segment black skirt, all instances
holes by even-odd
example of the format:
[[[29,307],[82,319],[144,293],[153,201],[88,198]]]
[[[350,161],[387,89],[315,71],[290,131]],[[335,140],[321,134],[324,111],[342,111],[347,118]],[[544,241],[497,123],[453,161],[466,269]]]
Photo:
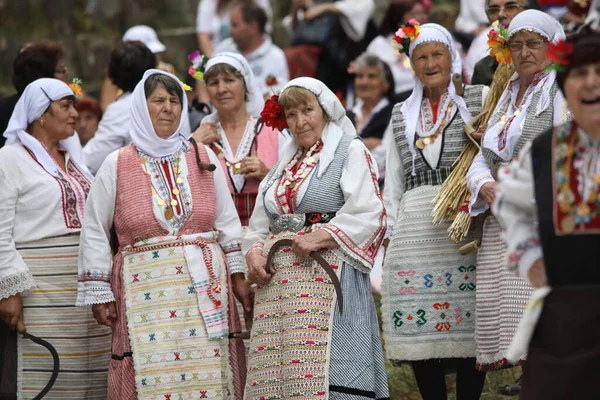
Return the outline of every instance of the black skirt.
[[[544,307],[529,347],[528,360],[525,366],[521,394],[521,400],[586,399],[600,399],[600,286],[572,286],[554,289],[545,300]]]

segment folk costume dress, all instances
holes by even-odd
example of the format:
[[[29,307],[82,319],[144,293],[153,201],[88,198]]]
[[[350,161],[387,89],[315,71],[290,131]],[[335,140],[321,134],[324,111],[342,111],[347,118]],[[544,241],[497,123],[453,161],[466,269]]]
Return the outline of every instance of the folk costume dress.
[[[591,398],[600,390],[598,364],[600,353],[598,346],[600,313],[595,305],[600,297],[600,272],[597,265],[600,255],[600,204],[598,200],[600,176],[600,143],[593,139],[574,122],[565,124],[539,136],[523,149],[518,159],[501,171],[494,211],[503,227],[508,249],[508,268],[527,280],[529,270],[538,259],[543,258],[550,292],[543,301],[543,307],[529,345],[527,366],[524,370],[521,393],[521,399],[542,399]]]
[[[488,128],[482,139],[481,151],[474,160],[467,175],[467,183],[471,193],[469,209],[472,216],[482,215],[490,208],[479,194],[480,189],[486,182],[496,182],[499,167],[511,161],[525,144],[552,127],[561,124],[567,117],[568,112],[565,101],[556,81],[556,72],[541,72],[535,75],[520,104],[516,103],[521,81],[518,74],[514,74],[498,103],[488,123]],[[518,327],[525,308],[532,294],[532,289],[528,282],[510,273],[506,268],[506,247],[501,236],[501,229],[494,215],[487,215],[484,224],[481,246],[477,255],[476,323],[477,361],[479,369],[495,369],[507,366],[506,352]],[[538,11],[528,10],[514,19],[509,28],[510,35],[531,27],[549,40],[558,40],[565,37],[561,26],[552,18]]]
[[[245,399],[252,400],[272,398],[333,399],[380,399],[389,398],[386,374],[376,312],[371,292],[369,274],[382,244],[386,226],[386,215],[378,189],[376,167],[368,151],[357,136],[341,105],[333,93],[319,81],[311,78],[298,78],[287,85],[305,88],[315,93],[332,121],[325,125],[322,137],[308,152],[304,160],[299,159],[301,150],[291,142],[283,157],[261,184],[256,207],[243,243],[244,252],[260,246],[266,256],[274,242],[322,229],[329,232],[340,248],[319,252],[336,272],[342,286],[343,314],[338,308],[334,287],[327,273],[313,259],[299,259],[288,246],[278,250],[273,258],[273,265],[277,271],[270,282],[256,290],[253,327],[251,338]],[[289,173],[299,175],[292,186]]]
[[[110,329],[96,324],[90,307],[76,308],[77,264],[79,249],[79,235],[84,217],[84,205],[91,186],[91,175],[81,161],[79,148],[68,139],[60,141],[59,148],[64,152],[66,169],[61,168],[42,144],[24,130],[45,112],[51,102],[74,94],[64,82],[53,79],[39,79],[28,86],[16,106],[5,135],[8,144],[0,150],[0,295],[2,299],[20,293],[23,300],[24,323],[28,332],[50,342],[57,350],[60,360],[60,367],[57,380],[45,399],[106,399],[108,364],[110,353]],[[10,339],[2,355],[1,395],[19,399],[33,399],[49,381],[53,367],[53,359],[45,348],[9,331],[4,325],[2,335]]]
[[[258,190],[259,181],[253,179],[246,181],[243,175],[239,173],[239,163],[243,158],[256,153],[261,161],[269,168],[273,167],[279,158],[280,138],[280,133],[259,122],[258,118],[263,105],[263,98],[259,83],[246,60],[241,55],[233,53],[221,53],[209,60],[206,67],[206,72],[215,65],[227,64],[232,66],[241,73],[249,93],[246,103],[246,109],[250,117],[246,125],[245,132],[235,153],[230,146],[227,136],[220,123],[217,110],[203,119],[202,124],[207,123],[217,124],[220,137],[219,142],[211,145],[211,149],[218,155],[221,165],[227,177],[227,183],[243,227],[247,226],[254,207]]]
[[[213,172],[199,169],[194,149],[177,133],[165,140],[156,137],[148,114],[143,84],[150,75],[160,73],[177,80],[174,76],[155,70],[149,70],[133,92],[132,107],[132,145],[111,154],[98,172],[86,208],[90,219],[83,225],[78,304],[101,304],[116,301],[118,316],[113,327],[112,358],[110,362],[108,399],[201,398],[226,399],[242,399],[245,363],[242,341],[228,340],[228,334],[239,320],[228,285],[229,275],[245,271],[240,249],[241,227],[220,166]],[[198,146],[198,155],[203,163],[219,164],[217,157],[204,146]],[[118,246],[116,256],[111,255],[111,228],[114,224]],[[184,114],[188,105],[182,104]]]
[[[463,98],[457,95],[452,84],[440,98],[437,111],[423,95],[423,84],[417,80],[415,91],[407,101],[396,105],[392,113],[391,134],[387,136],[387,155],[384,194],[391,240],[386,252],[382,290],[382,314],[386,356],[392,360],[420,360],[475,357],[474,333],[475,313],[475,255],[461,255],[458,251],[460,246],[449,239],[447,231],[450,223],[444,222],[434,226],[432,216],[433,200],[451,171],[456,160],[468,139],[464,132],[464,123],[480,112],[483,102],[483,86],[466,86]],[[460,71],[460,58],[453,46],[450,34],[437,24],[424,24],[416,41],[411,42],[411,53],[418,44],[435,41],[445,44],[452,51],[453,71]],[[426,139],[429,144],[422,146]]]

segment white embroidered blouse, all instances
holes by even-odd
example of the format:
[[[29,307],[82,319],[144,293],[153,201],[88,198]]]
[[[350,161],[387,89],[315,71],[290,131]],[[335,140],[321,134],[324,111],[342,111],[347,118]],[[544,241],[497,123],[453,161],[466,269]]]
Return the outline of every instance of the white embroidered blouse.
[[[369,273],[375,262],[375,256],[370,254],[364,245],[375,235],[386,229],[386,218],[384,205],[378,188],[377,177],[377,167],[368,150],[360,140],[353,140],[349,147],[348,159],[344,166],[340,183],[345,199],[345,204],[330,222],[319,227],[329,232],[341,248],[332,250],[342,259],[346,260],[365,273]],[[268,237],[270,221],[265,208],[272,214],[280,214],[275,183],[268,189],[263,199],[266,181],[264,179],[260,186],[255,209],[242,244],[244,254]],[[304,181],[309,182],[315,173],[322,174],[333,159],[338,143],[344,133],[336,126],[330,123],[325,129],[322,137],[323,147],[319,155],[319,171],[311,170]],[[276,173],[279,177],[286,166],[292,160],[297,148],[295,143],[290,143]],[[309,186],[306,184],[301,187],[296,200],[297,205],[301,202]]]
[[[529,89],[522,100],[521,105],[517,106],[517,96],[522,82],[518,77],[510,81],[504,92],[508,91],[508,102],[504,106],[499,102],[493,114],[501,113],[507,117],[504,121],[500,120],[495,125],[489,126],[482,140],[481,146],[491,150],[506,161],[512,160],[515,149],[521,135],[527,116],[531,113],[538,115],[545,110],[549,101],[549,92],[554,79],[554,72],[545,76]],[[479,196],[479,192],[484,183],[495,182],[491,169],[483,155],[480,151],[474,160],[467,174],[467,184],[471,193],[469,208],[471,215],[475,216],[487,211],[489,207],[483,198]],[[554,126],[563,124],[567,117],[567,109],[565,99],[559,90],[554,98],[553,121]],[[543,91],[537,109],[530,109],[531,101],[537,91]]]
[[[83,214],[83,205],[85,201],[85,190],[78,180],[83,179],[88,188],[91,183],[87,178],[76,179],[67,172],[63,171],[63,175],[68,182],[67,186],[48,173],[19,142],[0,148],[0,299],[34,288],[35,282],[26,265],[16,248],[17,244],[41,240],[42,239],[80,233]],[[69,164],[69,157],[67,152],[65,162]]]

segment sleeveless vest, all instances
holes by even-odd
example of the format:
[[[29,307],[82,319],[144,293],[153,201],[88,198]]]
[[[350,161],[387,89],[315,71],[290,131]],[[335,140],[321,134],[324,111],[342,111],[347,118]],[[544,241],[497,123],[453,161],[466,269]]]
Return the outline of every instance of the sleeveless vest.
[[[457,110],[441,136],[438,140],[443,140],[439,162],[437,168],[431,168],[422,156],[422,151],[415,147],[417,154],[415,161],[415,176],[412,175],[412,155],[410,151],[405,133],[405,122],[401,111],[402,103],[395,105],[392,114],[392,130],[404,169],[404,189],[407,191],[423,185],[438,185],[443,183],[450,173],[456,160],[469,140],[464,132],[465,123]],[[482,106],[482,96],[483,86],[466,86],[463,97],[470,112],[473,117],[480,113]],[[447,110],[439,110],[440,116]],[[415,143],[419,136],[415,135]]]
[[[550,130],[533,140],[531,151],[539,234],[543,251],[546,270],[549,283],[552,287],[572,285],[583,285],[600,284],[600,234],[556,234],[554,219],[554,208],[556,204],[556,193],[554,187],[554,147],[555,133]]]
[[[345,203],[344,194],[340,186],[340,181],[348,156],[349,146],[353,140],[360,140],[359,136],[344,134],[339,143],[334,154],[334,158],[321,177],[317,177],[320,166],[320,161],[318,161],[314,172],[311,176],[308,187],[300,203],[296,209],[296,213],[301,213],[303,214],[316,212],[323,213],[336,213]],[[267,177],[267,183],[262,194],[264,199],[266,193],[279,178],[280,180],[281,175],[275,175],[277,165],[271,171]],[[266,210],[271,220],[275,220],[277,216]]]
[[[497,179],[497,173],[500,166],[506,164],[518,155],[523,146],[528,142],[537,137],[553,126],[554,120],[554,100],[558,90],[558,85],[555,80],[550,91],[550,104],[539,116],[535,116],[534,111],[538,106],[541,96],[542,91],[540,90],[534,94],[528,109],[523,112],[527,112],[521,134],[513,152],[511,160],[505,160],[489,149],[484,147],[481,150],[483,155],[491,169],[493,178]],[[490,119],[489,126],[496,124],[502,116],[498,114],[494,114]]]
[[[150,177],[141,169],[137,150],[132,144],[121,149],[118,156],[117,173],[117,193],[115,205],[114,223],[118,241],[121,246],[129,245],[141,240],[168,235],[168,231],[154,218]],[[206,171],[200,171],[195,159],[194,151],[191,147],[186,153],[186,162],[188,170],[188,177],[193,202],[192,211],[179,230],[179,235],[190,234],[210,231],[214,230],[214,223],[216,216],[216,197],[212,172]],[[210,163],[206,149],[201,144],[198,148],[201,160],[205,163]]]

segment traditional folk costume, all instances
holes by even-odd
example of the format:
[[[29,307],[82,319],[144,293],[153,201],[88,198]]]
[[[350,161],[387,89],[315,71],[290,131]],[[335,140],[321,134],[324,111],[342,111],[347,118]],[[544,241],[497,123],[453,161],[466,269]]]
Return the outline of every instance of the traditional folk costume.
[[[519,349],[529,347],[521,394],[523,400],[539,399],[594,398],[600,389],[600,350],[598,346],[600,314],[593,305],[600,299],[600,273],[598,269],[600,254],[600,141],[587,133],[575,120],[543,133],[524,148],[519,157],[500,173],[494,212],[503,228],[508,250],[508,268],[528,280],[530,269],[540,260],[547,276],[547,286],[536,289],[514,341],[509,350],[509,358],[519,354]],[[549,57],[562,66],[557,73],[557,81],[563,92],[570,79],[591,82],[585,72],[590,67],[597,67],[600,57],[597,51],[600,33],[584,29],[549,51]],[[591,93],[599,88],[596,82],[586,88]],[[588,105],[577,109],[581,112],[591,112]]]
[[[420,361],[413,364],[422,395],[427,399],[421,379],[440,381],[443,387],[443,372],[433,377],[430,372],[420,373],[416,367],[425,361],[449,358],[469,358],[475,356],[474,331],[475,309],[475,257],[471,255],[462,256],[458,251],[460,246],[449,239],[447,231],[449,223],[434,224],[432,216],[433,200],[451,171],[455,162],[468,140],[463,130],[465,123],[480,112],[484,98],[482,86],[465,86],[464,98],[457,95],[454,85],[450,84],[446,93],[441,96],[437,112],[423,95],[424,89],[422,82],[418,81],[412,95],[406,101],[395,106],[392,115],[392,134],[388,136],[384,200],[389,214],[388,223],[393,231],[384,262],[384,274],[382,290],[382,314],[386,356],[393,361]],[[436,24],[424,24],[420,33],[410,44],[410,54],[421,44],[433,42],[443,43],[449,50],[452,60],[452,73],[461,72],[461,62],[448,30]],[[474,371],[471,359],[468,366]],[[473,383],[474,389],[480,385]]]
[[[561,124],[567,116],[567,109],[564,98],[556,81],[556,72],[542,72],[536,74],[519,105],[516,100],[522,81],[517,73],[513,75],[488,122],[488,128],[482,139],[481,150],[474,160],[467,175],[467,183],[471,193],[469,209],[472,216],[482,215],[490,208],[478,192],[486,182],[496,182],[498,167],[511,161],[526,143],[552,127]],[[481,245],[477,256],[476,323],[477,361],[479,369],[495,369],[507,366],[506,352],[517,329],[524,310],[532,293],[532,289],[528,282],[510,273],[505,267],[506,247],[502,239],[500,227],[494,215],[488,215],[484,223]],[[528,10],[515,17],[507,30],[511,36],[523,30],[536,32],[554,44],[565,37],[561,25],[551,17],[537,10]]]
[[[235,154],[230,146],[227,136],[221,125],[217,110],[203,119],[202,123],[213,123],[217,125],[219,134],[221,138],[219,142],[211,145],[211,149],[218,155],[221,165],[227,176],[227,183],[243,227],[247,226],[255,204],[258,191],[259,181],[255,179],[245,180],[244,175],[240,174],[240,163],[242,159],[256,152],[259,158],[267,167],[272,168],[279,158],[279,151],[280,133],[262,124],[257,127],[258,117],[264,103],[259,84],[244,56],[232,53],[221,53],[209,60],[206,66],[206,71],[218,64],[227,64],[232,66],[244,76],[245,86],[249,92],[246,107],[249,117],[244,134]]]
[[[29,333],[49,341],[57,350],[60,360],[60,368],[57,381],[45,399],[106,399],[108,362],[110,355],[110,329],[97,325],[89,307],[75,308],[79,243],[86,198],[91,185],[91,175],[81,161],[79,148],[72,139],[61,140],[59,145],[65,155],[66,171],[55,161],[44,145],[26,131],[48,108],[52,102],[74,94],[70,87],[60,80],[43,78],[28,85],[16,106],[4,136],[7,144],[0,151],[0,298],[4,299],[18,293],[22,294],[24,323]],[[52,357],[43,347],[13,334],[6,350],[10,355],[16,345],[16,361],[3,354],[3,367],[0,393],[11,398],[16,394],[16,399],[30,399],[36,396],[49,381],[53,367]],[[8,328],[4,328],[3,335],[9,335]]]
[[[521,399],[579,399],[595,397],[600,389],[600,375],[598,367],[600,352],[598,345],[600,312],[593,306],[600,298],[600,272],[597,265],[600,255],[600,204],[598,200],[600,175],[600,143],[572,122],[542,134],[523,150],[519,158],[501,175],[495,211],[505,230],[504,236],[508,245],[508,268],[527,279],[529,268],[542,256],[551,291],[544,300],[542,312],[529,345],[527,367],[524,371]]]
[[[230,274],[243,273],[245,269],[241,253],[241,226],[219,165],[213,173],[199,167],[194,148],[187,144],[179,132],[185,120],[182,116],[178,131],[167,139],[159,139],[149,118],[143,84],[151,74],[164,74],[179,82],[175,76],[156,70],[148,70],[133,92],[131,136],[134,144],[110,155],[96,176],[86,208],[89,218],[83,228],[77,305],[101,304],[116,301],[118,316],[113,328],[112,358],[109,371],[109,399],[199,398],[242,399],[245,363],[242,342],[228,340],[228,334],[239,320],[227,282]],[[203,146],[198,146],[198,155],[203,163],[219,164],[216,155]],[[118,250],[114,258],[111,254],[111,225],[118,239]],[[183,95],[182,114],[187,112],[186,99]]]
[[[321,140],[311,147],[303,160],[299,159],[302,152],[294,142],[289,143],[282,158],[261,184],[256,207],[243,243],[244,253],[256,247],[262,247],[265,256],[275,241],[323,229],[329,232],[340,248],[319,252],[337,272],[343,292],[343,313],[338,309],[334,287],[326,272],[312,260],[298,258],[288,246],[274,254],[273,263],[276,271],[270,283],[257,289],[256,295],[245,398],[249,400],[298,397],[304,399],[389,399],[388,387],[377,318],[368,275],[380,250],[386,227],[386,214],[378,189],[376,168],[368,151],[358,137],[340,102],[324,84],[312,78],[300,78],[290,81],[283,91],[290,87],[301,87],[315,94],[331,121],[325,125]]]

